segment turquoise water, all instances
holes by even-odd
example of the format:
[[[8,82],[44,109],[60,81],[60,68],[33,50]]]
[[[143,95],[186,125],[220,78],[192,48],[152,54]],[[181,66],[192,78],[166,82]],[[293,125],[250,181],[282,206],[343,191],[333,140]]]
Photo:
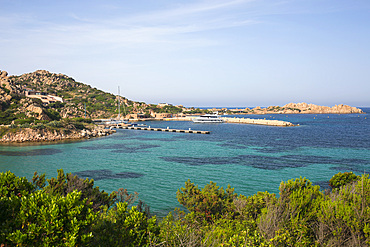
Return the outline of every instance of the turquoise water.
[[[225,188],[229,183],[238,194],[251,195],[259,191],[266,191],[277,193],[280,182],[301,176],[305,177],[325,188],[329,179],[338,172],[353,171],[358,174],[370,171],[370,118],[368,114],[334,115],[291,115],[237,116],[244,117],[286,120],[301,125],[297,127],[276,127],[238,124],[197,124],[190,122],[147,122],[151,127],[174,128],[212,131],[209,135],[127,130],[118,130],[116,134],[106,137],[84,141],[65,143],[36,145],[0,146],[0,172],[11,170],[17,175],[32,178],[34,172],[46,173],[48,177],[57,176],[57,169],[61,168],[66,172],[71,172],[80,176],[94,178],[95,184],[104,190],[110,192],[119,188],[125,188],[132,192],[138,192],[140,198],[150,206],[153,213],[162,215],[179,205],[176,199],[176,192],[189,179],[202,187],[212,180]]]

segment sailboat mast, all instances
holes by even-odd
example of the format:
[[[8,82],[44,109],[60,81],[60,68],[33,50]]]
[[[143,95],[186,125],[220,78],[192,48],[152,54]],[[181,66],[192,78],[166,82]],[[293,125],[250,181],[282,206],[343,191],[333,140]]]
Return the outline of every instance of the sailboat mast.
[[[118,109],[119,111],[118,116],[118,120],[120,120],[120,89],[118,85]]]

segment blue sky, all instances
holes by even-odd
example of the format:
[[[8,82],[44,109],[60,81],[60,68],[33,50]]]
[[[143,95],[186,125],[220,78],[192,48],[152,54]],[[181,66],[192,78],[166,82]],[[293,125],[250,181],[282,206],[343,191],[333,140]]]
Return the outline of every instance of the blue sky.
[[[231,0],[225,1],[211,0],[146,0],[125,1],[101,0],[80,1],[62,0],[57,1],[37,0],[0,0],[0,69],[14,76],[41,69],[70,76],[79,81],[108,92],[117,93],[117,86],[121,88],[121,95],[133,100],[154,103],[164,102],[189,106],[257,106],[282,105],[292,102],[304,102],[331,106],[344,103],[353,106],[370,106],[370,0]]]

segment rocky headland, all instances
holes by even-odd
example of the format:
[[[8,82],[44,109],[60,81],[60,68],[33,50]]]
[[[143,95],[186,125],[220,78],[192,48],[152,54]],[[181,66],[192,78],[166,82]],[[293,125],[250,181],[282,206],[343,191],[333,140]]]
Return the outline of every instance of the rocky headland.
[[[79,130],[73,129],[75,130],[57,129],[41,129],[25,128],[21,128],[13,131],[9,131],[5,134],[4,134],[0,140],[0,143],[13,143],[36,142],[48,142],[61,141],[72,140],[89,139],[94,137],[98,137],[107,136],[111,134],[116,132],[115,130],[99,128],[96,128],[91,130],[87,129]]]
[[[290,103],[281,107],[279,106],[270,106],[266,108],[257,107],[250,109],[251,108],[239,109],[235,109],[229,110],[234,113],[251,114],[362,114],[364,113],[361,109],[342,104],[336,105],[332,107],[315,105],[314,104],[300,103]]]

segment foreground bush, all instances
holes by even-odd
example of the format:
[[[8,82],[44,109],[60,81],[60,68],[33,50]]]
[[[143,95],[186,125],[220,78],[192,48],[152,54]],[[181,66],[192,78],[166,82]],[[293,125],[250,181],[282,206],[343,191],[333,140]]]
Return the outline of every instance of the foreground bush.
[[[145,213],[138,210],[134,207],[128,209],[127,202],[121,202],[112,207],[115,200],[115,193],[109,195],[95,186],[93,180],[84,180],[70,174],[65,175],[63,171],[59,169],[58,177],[49,179],[46,187],[45,175],[38,176],[36,172],[32,183],[25,178],[18,178],[12,172],[0,173],[0,245],[11,246],[140,246],[147,245],[150,234],[155,235],[158,230],[155,217],[149,219]]]
[[[322,191],[305,178],[300,178],[280,183],[279,197],[264,191],[248,197],[234,193],[234,189],[229,186],[225,189],[212,182],[201,188],[189,181],[177,193],[178,202],[185,207],[187,211],[175,210],[158,222],[155,216],[151,218],[141,202],[136,206],[130,206],[138,196],[129,194],[126,190],[120,189],[110,195],[94,186],[94,180],[84,180],[59,170],[57,178],[45,179],[45,175],[35,175],[31,183],[25,178],[18,178],[12,172],[0,173],[0,245],[11,246],[173,246],[370,246],[370,180],[368,175],[359,176],[348,174],[336,174],[331,181],[336,181],[332,191]]]

